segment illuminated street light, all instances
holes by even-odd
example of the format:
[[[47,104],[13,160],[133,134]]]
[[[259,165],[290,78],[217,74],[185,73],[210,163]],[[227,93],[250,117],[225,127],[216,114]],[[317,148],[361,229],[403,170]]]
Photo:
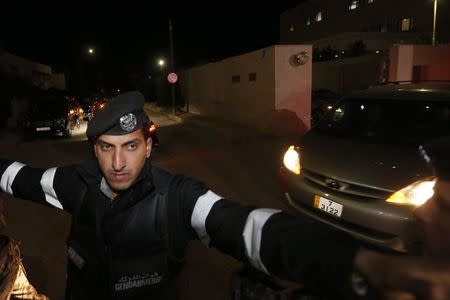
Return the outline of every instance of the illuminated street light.
[[[163,59],[159,59],[158,64],[160,66],[161,76],[163,76],[163,68],[165,64],[165,61]]]
[[[436,39],[436,27],[437,11],[438,0],[434,0],[434,7],[433,22],[433,26],[432,41],[432,45],[435,45]]]
[[[91,47],[91,48],[88,49],[88,54],[91,55],[95,55],[95,49]]]

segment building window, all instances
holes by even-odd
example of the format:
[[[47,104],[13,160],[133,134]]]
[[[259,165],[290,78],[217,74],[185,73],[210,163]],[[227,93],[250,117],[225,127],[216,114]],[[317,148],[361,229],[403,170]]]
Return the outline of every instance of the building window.
[[[402,18],[401,25],[401,31],[404,32],[411,31],[412,29],[412,19],[410,18],[404,18],[403,20]]]
[[[256,73],[249,73],[248,76],[248,80],[251,81],[256,81]]]
[[[289,31],[292,32],[295,30],[294,24],[290,24],[289,27]]]
[[[374,2],[374,0],[369,0],[367,1],[369,5],[370,4]]]
[[[350,5],[349,6],[349,10],[353,10],[359,7],[359,2],[356,0],[355,1],[351,1]]]
[[[317,22],[321,22],[322,20],[322,12],[320,11],[316,14],[315,21]]]
[[[240,75],[235,75],[233,76],[232,77],[232,83],[240,83]]]
[[[311,23],[311,19],[309,17],[306,22],[306,24],[308,27]]]

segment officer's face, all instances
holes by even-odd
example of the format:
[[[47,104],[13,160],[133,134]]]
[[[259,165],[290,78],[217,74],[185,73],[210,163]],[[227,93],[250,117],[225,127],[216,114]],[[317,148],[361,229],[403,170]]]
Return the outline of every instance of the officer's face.
[[[415,210],[415,214],[418,221],[418,226],[424,245],[424,249],[427,254],[432,256],[448,258],[450,257],[450,181],[446,180],[438,180],[435,187],[435,196],[420,207]]]
[[[140,173],[144,165],[146,160],[151,155],[152,143],[151,138],[145,139],[141,130],[136,131],[125,135],[118,136],[110,135],[101,135],[97,140],[94,146],[94,150],[102,172],[110,187],[116,195],[121,191],[125,190],[132,185]]]

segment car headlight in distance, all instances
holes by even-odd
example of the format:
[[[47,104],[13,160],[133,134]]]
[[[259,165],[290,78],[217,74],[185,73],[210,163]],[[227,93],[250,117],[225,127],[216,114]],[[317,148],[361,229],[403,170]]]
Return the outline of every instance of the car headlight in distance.
[[[396,192],[389,197],[385,202],[396,204],[408,205],[412,205],[417,207],[422,205],[431,198],[434,194],[434,187],[436,183],[437,178],[429,178],[424,180],[418,181]]]
[[[297,152],[298,147],[292,146],[290,146],[286,152],[285,152],[283,160],[284,166],[290,171],[297,175],[301,174],[300,173],[300,155],[298,151]]]
[[[149,128],[149,132],[152,133],[154,133],[155,132],[157,128],[156,125],[152,124],[151,125]]]

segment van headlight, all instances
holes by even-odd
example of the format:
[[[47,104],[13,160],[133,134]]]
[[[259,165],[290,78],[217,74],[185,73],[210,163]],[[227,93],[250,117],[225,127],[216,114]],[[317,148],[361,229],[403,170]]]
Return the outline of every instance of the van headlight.
[[[385,202],[396,204],[420,206],[430,199],[434,194],[434,187],[436,183],[436,178],[432,177],[424,180],[418,181],[396,192],[389,197]]]
[[[300,157],[299,148],[294,146],[290,146],[284,155],[283,162],[284,166],[290,171],[297,175],[299,175],[301,170],[300,163]]]

